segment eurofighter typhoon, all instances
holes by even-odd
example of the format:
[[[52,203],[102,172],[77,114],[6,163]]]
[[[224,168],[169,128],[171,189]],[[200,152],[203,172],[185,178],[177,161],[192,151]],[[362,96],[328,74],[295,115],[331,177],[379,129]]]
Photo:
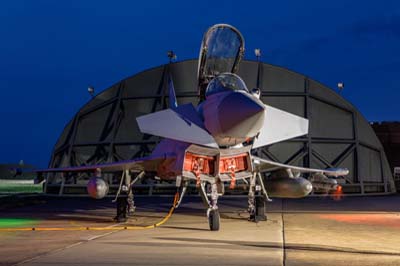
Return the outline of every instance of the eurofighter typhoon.
[[[169,81],[169,108],[164,110],[137,117],[137,122],[141,132],[164,138],[155,148],[150,156],[111,163],[86,166],[46,169],[36,170],[39,174],[57,172],[66,174],[89,173],[93,175],[87,185],[88,194],[94,198],[104,198],[108,192],[108,183],[101,177],[102,173],[111,173],[120,174],[125,194],[129,196],[118,201],[117,220],[122,221],[126,219],[126,210],[132,208],[133,188],[136,182],[146,174],[162,180],[175,180],[180,195],[175,207],[179,206],[189,183],[195,183],[205,205],[210,230],[220,230],[220,217],[218,207],[218,198],[224,194],[226,183],[232,189],[240,179],[248,184],[248,209],[251,220],[256,221],[263,215],[264,204],[272,197],[298,198],[307,196],[313,189],[327,192],[341,189],[334,177],[348,175],[348,169],[314,169],[288,165],[254,156],[251,152],[257,148],[308,134],[309,121],[303,118],[265,104],[261,101],[259,88],[249,90],[245,83],[237,73],[245,48],[244,40],[238,29],[226,24],[217,24],[208,29],[203,38],[198,63],[198,85],[199,105],[186,104],[178,106],[172,81]],[[310,175],[309,180],[300,176],[303,172]],[[255,197],[257,193],[263,197]]]

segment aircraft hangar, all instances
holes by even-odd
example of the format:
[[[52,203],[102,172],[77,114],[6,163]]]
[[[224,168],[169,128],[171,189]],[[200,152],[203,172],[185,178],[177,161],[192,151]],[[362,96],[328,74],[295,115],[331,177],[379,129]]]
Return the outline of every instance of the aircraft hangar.
[[[340,180],[345,194],[388,194],[396,191],[392,173],[382,146],[370,125],[356,108],[333,90],[308,77],[281,67],[255,61],[242,61],[238,74],[244,79],[249,89],[260,88],[262,101],[270,105],[309,119],[310,123],[309,135],[258,149],[257,155],[284,163],[315,168],[329,168],[344,167],[349,169],[350,175]],[[137,116],[168,108],[168,76],[172,79],[179,104],[191,102],[196,106],[198,101],[197,92],[197,67],[198,63],[197,59],[167,64],[147,70],[122,80],[97,95],[80,109],[66,125],[55,146],[48,167],[57,167],[74,166],[124,160],[148,155],[160,138],[140,133],[136,121]],[[78,193],[85,190],[87,176],[66,177],[60,174],[47,176],[46,193],[65,194]],[[118,178],[107,177],[109,182],[117,186]]]

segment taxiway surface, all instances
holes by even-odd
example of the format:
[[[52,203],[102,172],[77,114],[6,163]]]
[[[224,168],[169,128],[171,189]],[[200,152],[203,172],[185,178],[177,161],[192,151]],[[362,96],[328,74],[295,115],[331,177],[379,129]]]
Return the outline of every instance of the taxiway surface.
[[[98,201],[85,198],[48,198],[36,205],[2,210],[0,214],[0,228],[13,227],[61,228],[88,227],[105,228],[102,230],[20,231],[0,232],[0,265],[174,265],[353,265],[400,265],[400,195],[379,197],[346,197],[340,201],[335,201],[329,198],[310,198],[295,200],[284,200],[276,199],[268,205],[268,221],[253,223],[247,221],[246,204],[247,199],[243,197],[224,197],[220,199],[221,229],[217,232],[209,231],[204,209],[199,197],[187,197],[168,222],[158,228],[141,230],[114,230],[113,227],[120,226],[112,221],[115,210],[110,198]],[[129,220],[128,225],[147,225],[156,223],[167,213],[172,202],[172,197],[138,197],[135,202],[138,207],[136,215]]]

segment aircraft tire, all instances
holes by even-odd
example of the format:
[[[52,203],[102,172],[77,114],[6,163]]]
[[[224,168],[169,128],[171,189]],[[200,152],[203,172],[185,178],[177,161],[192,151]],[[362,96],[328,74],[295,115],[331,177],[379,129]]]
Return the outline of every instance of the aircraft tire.
[[[211,231],[218,231],[220,226],[220,215],[218,210],[211,210],[209,214],[208,221],[209,219],[209,226]]]

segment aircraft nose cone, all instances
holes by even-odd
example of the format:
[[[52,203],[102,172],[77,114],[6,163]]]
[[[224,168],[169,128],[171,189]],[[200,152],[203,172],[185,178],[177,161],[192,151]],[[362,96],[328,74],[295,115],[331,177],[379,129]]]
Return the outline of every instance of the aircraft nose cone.
[[[307,180],[307,182],[304,187],[304,196],[305,196],[311,193],[311,192],[313,188],[312,183]]]
[[[225,135],[235,137],[252,137],[256,135],[262,127],[264,119],[264,105],[259,100],[240,92],[233,92],[226,96],[221,102],[218,107],[218,114],[221,130]]]

